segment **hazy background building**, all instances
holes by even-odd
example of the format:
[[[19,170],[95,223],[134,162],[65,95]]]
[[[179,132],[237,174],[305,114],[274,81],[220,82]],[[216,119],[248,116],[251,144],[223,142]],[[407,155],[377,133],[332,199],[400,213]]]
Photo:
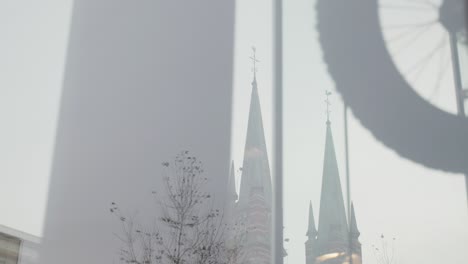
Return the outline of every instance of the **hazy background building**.
[[[0,225],[0,264],[34,264],[38,263],[39,257],[40,242],[41,242],[40,238],[35,236],[15,229]]]
[[[241,250],[238,262],[248,264],[250,263],[267,264],[271,263],[272,229],[272,187],[270,170],[264,130],[262,114],[256,77],[255,58],[255,49],[254,52],[254,75],[252,83],[249,113],[243,163],[241,170],[241,176],[238,200],[235,204],[233,210],[233,218],[244,227],[239,231],[245,234],[241,242]]]
[[[356,218],[353,206],[351,212],[351,219],[347,220],[347,213],[345,206],[339,173],[338,164],[333,139],[331,124],[329,118],[326,123],[326,131],[325,148],[320,201],[320,209],[318,217],[319,221],[317,230],[314,217],[312,202],[309,206],[308,230],[306,234],[308,238],[305,244],[306,264],[312,264],[327,263],[332,264],[351,263],[348,261],[351,249],[353,259],[352,264],[362,264],[361,244],[358,239],[360,234],[357,227]]]

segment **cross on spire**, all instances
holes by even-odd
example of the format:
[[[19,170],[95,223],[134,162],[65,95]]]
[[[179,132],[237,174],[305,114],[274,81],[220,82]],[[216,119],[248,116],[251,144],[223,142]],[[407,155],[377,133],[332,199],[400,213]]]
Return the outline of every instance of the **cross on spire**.
[[[326,90],[325,92],[326,98],[325,102],[326,106],[327,123],[328,125],[330,122],[330,112],[331,112],[329,108],[330,108],[331,103],[330,102],[329,97],[332,93],[330,91]]]
[[[253,69],[252,69],[254,73],[254,79],[256,79],[257,65],[256,65],[259,61],[256,57],[256,47],[254,46],[252,47],[253,55],[250,57],[248,57],[252,60],[253,64]]]

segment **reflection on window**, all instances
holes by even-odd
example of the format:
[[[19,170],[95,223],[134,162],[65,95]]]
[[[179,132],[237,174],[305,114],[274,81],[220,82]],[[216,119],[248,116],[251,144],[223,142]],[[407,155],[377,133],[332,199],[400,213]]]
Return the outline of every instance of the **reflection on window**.
[[[20,245],[20,240],[17,238],[9,236],[5,234],[0,234],[0,263],[11,264],[18,264]]]

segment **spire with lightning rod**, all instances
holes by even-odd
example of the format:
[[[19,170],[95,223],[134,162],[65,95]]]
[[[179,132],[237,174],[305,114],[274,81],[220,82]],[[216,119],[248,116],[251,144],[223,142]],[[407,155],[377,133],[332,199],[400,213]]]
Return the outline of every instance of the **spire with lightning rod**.
[[[329,97],[332,93],[330,91],[326,90],[325,92],[326,98],[325,102],[326,104],[326,110],[327,120],[327,124],[330,124],[330,112],[331,112],[329,108],[331,104],[329,98]]]
[[[250,57],[248,57],[252,60],[253,64],[253,68],[252,70],[254,74],[254,81],[256,81],[257,64],[258,61],[259,63],[259,61],[256,57],[256,47],[254,46],[252,46],[253,55]]]

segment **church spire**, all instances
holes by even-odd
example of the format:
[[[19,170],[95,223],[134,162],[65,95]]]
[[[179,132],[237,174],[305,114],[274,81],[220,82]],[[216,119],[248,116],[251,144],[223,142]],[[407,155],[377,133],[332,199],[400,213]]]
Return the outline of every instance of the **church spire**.
[[[256,47],[253,46],[252,48],[253,54],[250,58],[251,59],[253,63],[253,67],[252,70],[254,74],[253,79],[252,85],[255,85],[256,87],[256,76],[257,68],[257,64],[259,61],[256,57]]]
[[[327,90],[325,91],[326,99],[325,101],[326,105],[326,110],[327,120],[327,124],[331,123],[330,122],[330,112],[329,108],[331,104],[329,98],[329,97],[331,94],[331,92]]]
[[[329,96],[332,94],[326,90],[326,111],[327,119],[323,169],[318,227],[317,235],[316,239],[310,239],[309,232],[307,234],[309,237],[305,244],[306,248],[306,264],[329,263],[362,263],[361,245],[358,239],[359,235],[354,212],[354,206],[350,206],[351,214],[348,222],[340,179],[337,160],[334,145],[330,117],[330,105]]]
[[[328,97],[331,93],[327,92],[326,94],[327,112],[326,135],[324,159],[321,194],[318,236],[319,242],[327,242],[339,240],[346,240],[348,233],[348,223],[346,219],[346,214],[338,167],[334,146],[331,125],[329,118],[329,105],[330,105]]]
[[[351,205],[351,215],[350,228],[350,232],[351,236],[353,239],[357,239],[360,235],[360,233],[358,229],[356,220],[354,206],[352,202]]]
[[[248,201],[253,191],[262,192],[269,207],[271,204],[271,182],[270,171],[267,153],[260,103],[256,79],[256,74],[253,75],[252,88],[249,115],[243,163],[238,205],[242,207],[248,204]],[[253,48],[254,53],[251,58],[254,65],[254,73],[256,70],[256,64],[258,61],[255,54],[255,48]]]
[[[310,239],[315,239],[317,235],[317,232],[314,218],[312,204],[310,201],[309,208],[309,216],[308,229],[306,234],[309,238]]]

